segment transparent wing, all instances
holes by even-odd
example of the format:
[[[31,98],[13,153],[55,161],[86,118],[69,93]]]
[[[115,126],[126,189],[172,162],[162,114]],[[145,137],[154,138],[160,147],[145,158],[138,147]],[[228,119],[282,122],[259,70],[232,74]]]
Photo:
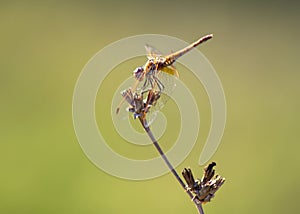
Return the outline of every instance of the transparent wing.
[[[144,79],[144,75],[145,73],[142,67],[138,67],[132,72],[134,73],[133,77],[130,78],[133,79],[133,85],[132,83],[131,87],[127,87],[128,90],[129,88],[131,92],[135,92],[135,91],[139,90],[142,81],[140,80]],[[129,102],[127,101],[129,100],[125,100],[128,98],[128,94],[123,94],[123,90],[121,93],[123,97],[120,103],[119,104],[116,109],[116,114],[120,114],[119,113],[123,107],[124,110],[124,105],[123,105],[125,101]]]
[[[148,55],[148,59],[150,57],[162,56],[162,53],[152,46],[148,44],[146,44],[145,47],[146,51]]]
[[[179,74],[176,68],[174,67],[176,66],[170,65],[172,66],[165,67],[161,70],[166,73],[167,73],[172,76],[175,76],[177,79],[179,76]]]
[[[157,75],[156,75],[159,82],[163,85],[162,94],[166,95],[167,96],[162,96],[158,101],[156,106],[158,106],[160,110],[168,100],[172,94],[176,86],[175,79],[178,77],[172,73],[171,74],[166,72],[165,73],[163,69],[162,71],[158,71]]]
[[[160,97],[153,103],[150,103],[149,108],[149,109],[146,115],[147,119],[149,125],[153,122],[156,117],[158,111],[160,111],[165,105],[170,98],[176,86],[176,82],[175,81],[177,77],[178,76],[165,72],[161,71],[157,71],[155,75],[156,80],[156,84],[154,88],[151,89],[158,93],[159,93]],[[161,88],[157,86],[160,84],[163,86],[162,91]]]

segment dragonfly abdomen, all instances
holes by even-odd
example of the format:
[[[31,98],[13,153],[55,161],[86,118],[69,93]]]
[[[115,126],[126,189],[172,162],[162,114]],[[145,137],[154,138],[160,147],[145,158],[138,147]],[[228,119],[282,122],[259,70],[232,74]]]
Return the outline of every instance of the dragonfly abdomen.
[[[209,34],[209,35],[204,36],[199,39],[193,43],[186,47],[180,50],[165,57],[164,65],[165,64],[167,66],[171,65],[180,57],[188,52],[202,43],[212,38],[213,36],[213,34]]]

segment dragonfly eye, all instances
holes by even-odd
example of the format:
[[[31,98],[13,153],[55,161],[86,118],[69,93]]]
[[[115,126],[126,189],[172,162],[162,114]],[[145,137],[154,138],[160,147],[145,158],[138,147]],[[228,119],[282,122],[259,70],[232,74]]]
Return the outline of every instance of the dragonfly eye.
[[[139,68],[136,68],[134,72],[133,73],[133,74],[136,79],[141,81],[143,78],[144,69],[141,67],[137,67]]]

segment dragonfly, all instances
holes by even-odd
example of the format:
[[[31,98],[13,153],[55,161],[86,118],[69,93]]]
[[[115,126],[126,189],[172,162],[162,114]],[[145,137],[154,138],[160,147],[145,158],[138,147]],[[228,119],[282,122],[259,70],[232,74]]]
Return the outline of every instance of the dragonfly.
[[[121,93],[123,97],[115,112],[118,114],[122,105],[126,100],[130,107],[128,111],[135,112],[135,117],[140,117],[144,120],[149,109],[156,107],[157,109],[155,112],[162,108],[169,98],[169,96],[162,96],[165,98],[163,100],[161,96],[164,92],[164,94],[170,94],[175,88],[175,84],[172,78],[178,78],[179,74],[174,65],[175,61],[182,56],[202,43],[212,38],[214,34],[209,34],[202,37],[196,41],[184,48],[175,52],[165,56],[163,55],[153,47],[149,45],[145,45],[147,53],[147,60],[145,64],[136,68],[133,73],[133,76],[135,80],[134,84],[128,89],[122,92]],[[134,101],[137,100],[141,101],[143,96],[145,93],[148,94],[145,101],[139,104],[139,106],[134,106],[138,103]],[[138,113],[134,111],[138,109]],[[137,97],[140,99],[135,99]]]

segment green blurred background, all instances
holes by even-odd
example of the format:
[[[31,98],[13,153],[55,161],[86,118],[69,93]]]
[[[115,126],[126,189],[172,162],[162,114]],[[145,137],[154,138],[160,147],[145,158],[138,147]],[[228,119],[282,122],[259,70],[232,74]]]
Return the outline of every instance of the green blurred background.
[[[94,54],[107,45],[122,38],[138,34],[151,33],[170,35],[190,42],[207,33],[214,33],[215,37],[200,48],[213,65],[221,79],[226,95],[228,111],[226,128],[222,142],[213,159],[218,163],[217,171],[228,179],[211,203],[204,205],[205,213],[296,213],[299,208],[300,180],[299,165],[300,75],[299,70],[300,4],[295,1],[212,1],[158,1],[84,1],[0,1],[0,44],[1,52],[0,95],[1,99],[0,112],[1,147],[0,152],[0,213],[164,213],[196,213],[194,206],[170,174],[151,180],[135,182],[112,177],[95,167],[82,152],[75,135],[72,122],[72,96],[76,81],[83,67]],[[177,169],[190,165],[199,177],[203,171],[197,162],[208,132],[210,121],[208,100],[201,85],[192,87],[192,91],[201,90],[197,101],[201,107],[201,134],[192,153]],[[129,155],[140,159],[155,156],[157,152],[151,147],[135,148],[120,141],[111,146],[115,149],[126,153],[137,150]],[[103,125],[102,129],[115,139],[114,131]],[[97,115],[99,127],[107,122],[100,115],[98,110]],[[124,75],[130,75],[134,65],[127,65]],[[111,81],[98,92],[114,88]],[[182,74],[183,82],[193,81],[192,77]],[[166,137],[168,142],[174,137],[171,131]],[[103,106],[97,99],[97,110]],[[170,145],[162,143],[166,151]]]

